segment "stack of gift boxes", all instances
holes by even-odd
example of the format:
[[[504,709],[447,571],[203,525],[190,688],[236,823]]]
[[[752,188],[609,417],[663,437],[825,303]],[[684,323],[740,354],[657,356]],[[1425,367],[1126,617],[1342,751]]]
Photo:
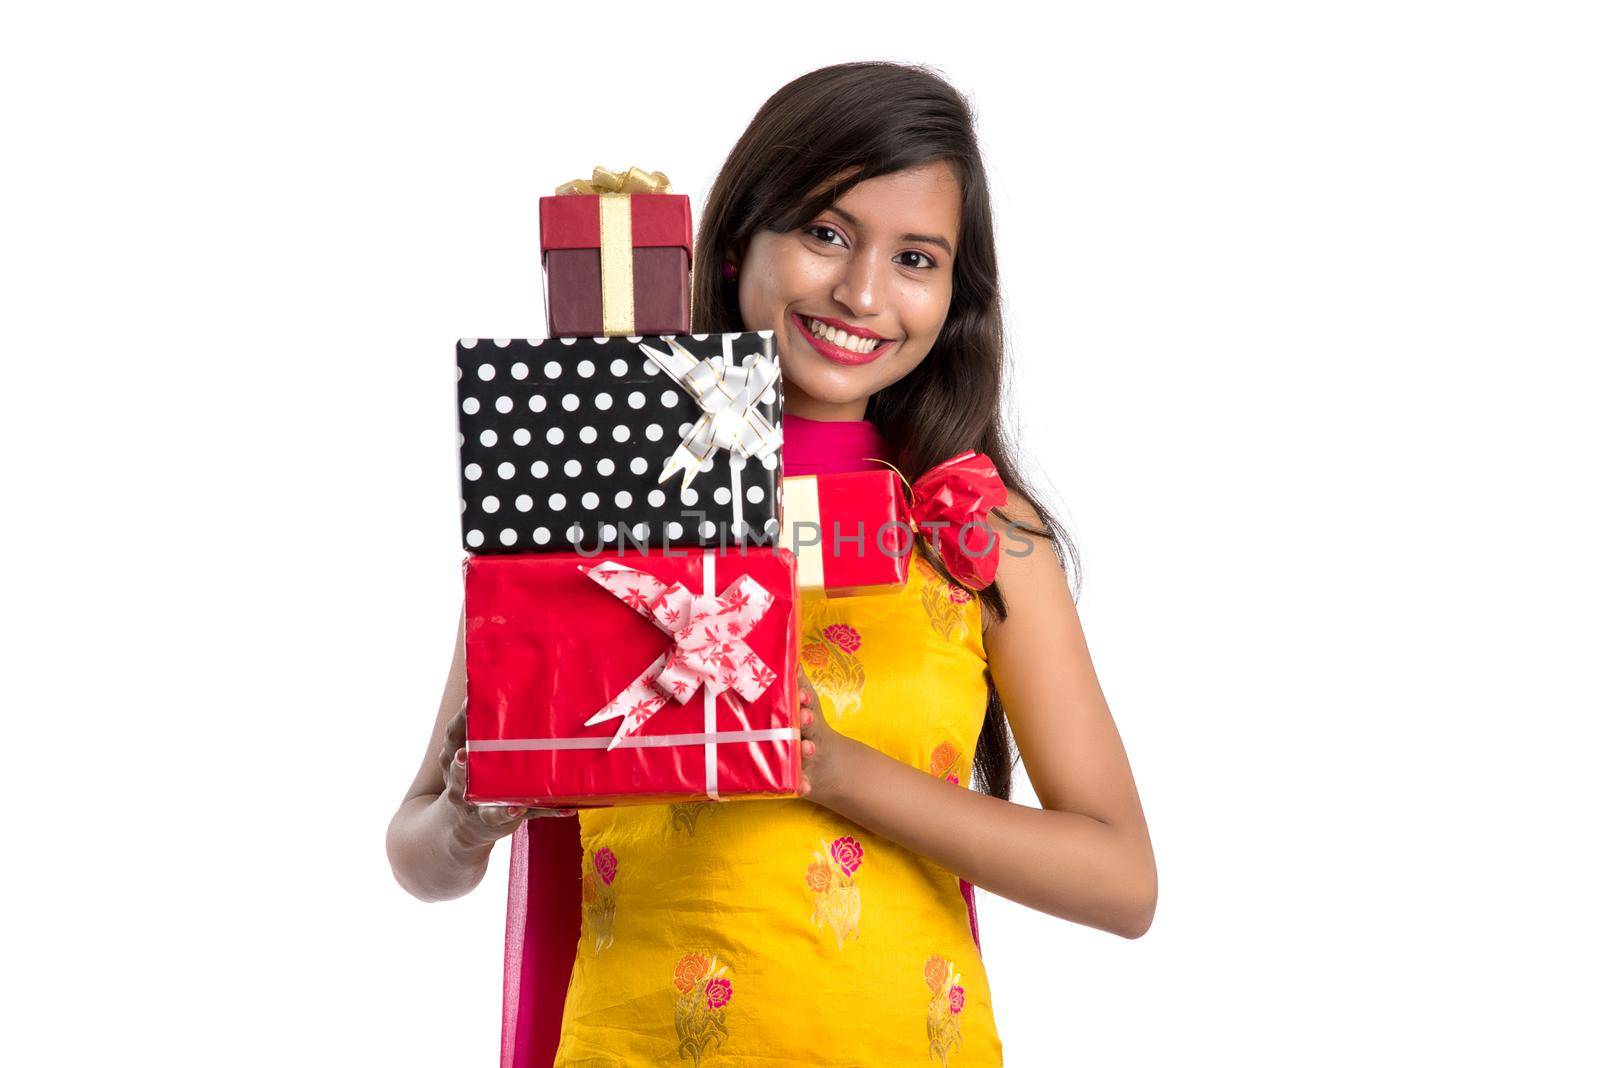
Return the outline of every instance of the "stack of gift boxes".
[[[913,531],[895,471],[783,478],[781,364],[770,331],[693,335],[688,331],[691,230],[688,197],[672,194],[664,176],[634,171],[566,185],[539,205],[550,339],[462,339],[457,348],[466,625],[468,800],[476,803],[587,806],[796,795],[801,784],[796,674],[801,591],[814,588],[835,596],[883,592],[904,584]]]

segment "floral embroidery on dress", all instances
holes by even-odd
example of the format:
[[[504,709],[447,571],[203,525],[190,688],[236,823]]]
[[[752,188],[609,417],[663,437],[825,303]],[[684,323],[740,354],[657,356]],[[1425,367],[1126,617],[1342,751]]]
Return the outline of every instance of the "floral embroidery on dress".
[[[851,836],[842,836],[829,843],[826,838],[821,839],[823,850],[812,850],[813,861],[807,866],[805,879],[808,887],[814,894],[814,909],[811,919],[818,926],[827,925],[833,929],[840,950],[847,935],[859,940],[860,892],[854,881],[863,859],[864,851],[860,843]]]
[[[953,1049],[959,1050],[961,1045],[959,1017],[965,1006],[965,993],[952,961],[935,954],[929,957],[925,965],[924,980],[931,993],[927,1019],[930,1059],[936,1057],[942,1065],[948,1065],[948,1054]]]
[[[930,773],[960,786],[961,781],[960,767],[963,757],[960,749],[953,743],[947,740],[940,743],[931,754],[928,767]]]
[[[613,944],[613,930],[616,907],[616,891],[613,885],[619,866],[614,852],[608,847],[590,852],[587,865],[582,877],[582,897],[585,919],[595,939],[596,952]]]
[[[802,639],[800,653],[805,672],[819,696],[831,699],[836,716],[844,717],[860,709],[866,677],[864,669],[857,656],[863,644],[862,636],[855,628],[834,618],[830,621],[830,613],[826,606],[820,606],[807,620]]]
[[[924,609],[934,629],[948,641],[961,641],[967,636],[966,607],[973,599],[972,593],[963,587],[947,582],[927,560],[917,555],[914,565],[924,580],[920,595]]]
[[[670,818],[667,827],[667,836],[678,830],[684,830],[688,837],[694,837],[699,819],[706,811],[713,806],[713,802],[692,801],[688,802],[671,803],[669,807]]]
[[[720,1046],[722,1040],[728,1037],[725,1009],[732,997],[733,989],[727,966],[719,963],[716,957],[697,952],[688,952],[681,957],[675,969],[673,982],[676,989],[675,1022],[679,1043],[679,1058],[691,1057],[697,1068],[708,1045],[714,1041]]]

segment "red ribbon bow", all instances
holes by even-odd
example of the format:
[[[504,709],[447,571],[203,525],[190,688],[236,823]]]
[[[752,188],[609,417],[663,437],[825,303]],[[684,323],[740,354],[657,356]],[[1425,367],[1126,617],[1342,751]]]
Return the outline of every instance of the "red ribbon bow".
[[[969,450],[930,468],[911,485],[910,511],[914,526],[932,540],[939,557],[954,578],[970,589],[980,590],[993,583],[998,565],[999,537],[987,521],[989,509],[1006,505],[1007,490],[989,456]]]

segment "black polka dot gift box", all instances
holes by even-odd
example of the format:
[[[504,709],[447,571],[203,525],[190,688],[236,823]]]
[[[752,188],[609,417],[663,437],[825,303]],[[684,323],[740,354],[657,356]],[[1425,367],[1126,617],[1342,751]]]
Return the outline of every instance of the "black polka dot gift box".
[[[770,330],[728,334],[504,340],[462,339],[457,348],[463,543],[474,554],[556,551],[627,552],[668,546],[706,548],[778,544],[781,478],[782,387],[779,361]]]

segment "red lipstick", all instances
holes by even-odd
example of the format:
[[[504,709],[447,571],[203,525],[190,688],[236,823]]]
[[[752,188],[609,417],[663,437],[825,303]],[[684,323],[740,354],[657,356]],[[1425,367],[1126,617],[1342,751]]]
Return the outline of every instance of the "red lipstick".
[[[813,334],[806,325],[805,318],[797,313],[791,313],[791,319],[797,329],[804,338],[817,352],[830,361],[849,366],[860,366],[876,360],[892,348],[898,342],[887,342],[870,351],[858,352],[843,348]],[[852,327],[824,317],[814,316],[816,320],[862,336],[879,337],[859,327]]]

